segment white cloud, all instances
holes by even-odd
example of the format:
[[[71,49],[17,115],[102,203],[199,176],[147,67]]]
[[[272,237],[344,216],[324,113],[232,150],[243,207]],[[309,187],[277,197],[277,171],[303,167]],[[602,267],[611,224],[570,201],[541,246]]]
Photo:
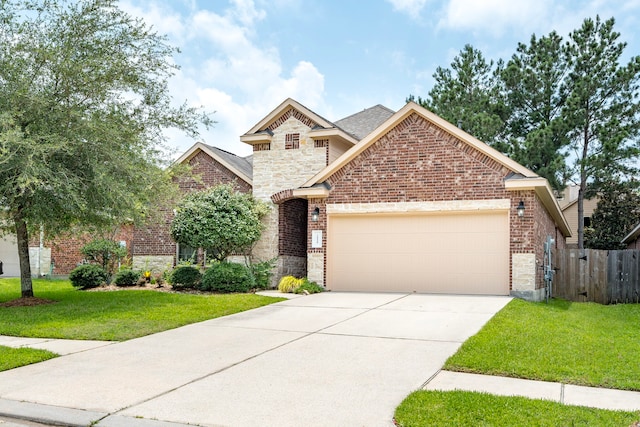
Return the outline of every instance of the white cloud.
[[[473,0],[450,0],[443,10],[444,14],[437,26],[444,28],[467,31],[476,31],[489,33],[495,36],[500,36],[509,30],[518,33],[528,33],[547,16],[551,0],[485,0],[481,1]]]
[[[387,0],[393,7],[395,11],[406,13],[410,16],[415,19],[419,18],[421,12],[425,5],[428,0]]]
[[[210,9],[198,9],[192,4],[179,14],[175,11],[162,9],[151,0],[128,0],[138,2],[138,6],[129,10],[157,28],[168,28],[174,25],[168,33],[173,41],[177,42],[183,53],[176,58],[176,62],[182,65],[182,69],[171,82],[171,90],[179,104],[187,98],[191,105],[204,106],[207,112],[216,111],[212,118],[217,122],[211,130],[202,132],[202,141],[241,155],[251,154],[250,147],[240,142],[238,138],[287,97],[292,97],[310,108],[324,107],[324,76],[314,65],[303,58],[289,68],[282,62],[278,48],[265,43],[256,32],[258,23],[268,17],[266,11],[257,7],[253,0],[232,0],[227,10],[214,12]],[[181,153],[195,142],[185,136],[181,138],[174,132],[168,132],[169,144],[177,147]]]

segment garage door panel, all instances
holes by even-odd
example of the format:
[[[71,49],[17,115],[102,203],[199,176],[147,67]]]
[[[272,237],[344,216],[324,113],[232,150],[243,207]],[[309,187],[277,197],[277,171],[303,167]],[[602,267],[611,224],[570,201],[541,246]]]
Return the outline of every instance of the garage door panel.
[[[329,222],[327,286],[335,290],[403,291],[482,294],[508,294],[509,261],[508,212],[502,212],[384,215],[329,215]]]

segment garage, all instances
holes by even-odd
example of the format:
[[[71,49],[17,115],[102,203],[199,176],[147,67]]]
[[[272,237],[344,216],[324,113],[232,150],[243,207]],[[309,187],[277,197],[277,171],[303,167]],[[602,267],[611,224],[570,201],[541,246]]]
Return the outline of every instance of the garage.
[[[509,217],[507,211],[467,212],[382,214],[333,214],[328,216],[327,259],[327,288],[336,291],[376,291],[503,295],[509,295]]]

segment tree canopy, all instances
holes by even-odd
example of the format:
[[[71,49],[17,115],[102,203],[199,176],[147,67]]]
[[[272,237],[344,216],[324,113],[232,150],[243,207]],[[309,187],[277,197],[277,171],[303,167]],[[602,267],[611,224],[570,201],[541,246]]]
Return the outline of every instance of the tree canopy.
[[[596,249],[604,249],[608,250],[625,249],[626,245],[621,243],[622,239],[640,222],[640,201],[639,182],[634,180],[622,181],[609,180],[606,184],[601,185],[597,195],[599,199],[596,208],[592,214],[590,226],[585,228],[585,247]]]
[[[222,261],[232,254],[245,254],[260,237],[263,227],[261,220],[268,212],[268,205],[256,199],[252,195],[236,191],[231,184],[217,186],[207,190],[187,194],[184,199],[177,207],[175,216],[171,225],[171,233],[176,242],[195,248],[201,248],[207,251],[207,255],[217,260]]]
[[[0,6],[0,204],[6,208],[7,220],[3,231],[16,233],[20,260],[22,296],[32,296],[28,249],[29,231],[42,225],[51,234],[74,225],[90,224],[95,226],[139,219],[146,205],[164,192],[171,180],[163,167],[163,129],[172,126],[195,136],[198,123],[210,124],[209,118],[187,105],[174,106],[168,91],[168,80],[177,69],[171,58],[178,51],[141,21],[119,9],[117,0],[4,0]]]
[[[500,82],[498,78],[502,67],[501,60],[496,64],[492,61],[487,61],[481,51],[467,44],[454,59],[450,68],[438,67],[433,76],[435,80],[434,86],[426,99],[410,95],[407,100],[416,102],[483,141],[503,151],[502,139],[504,132],[504,121],[508,114],[499,90]]]
[[[621,64],[626,43],[618,41],[620,34],[614,30],[615,20],[585,19],[580,28],[570,33],[566,42],[554,31],[543,37],[532,36],[528,45],[518,44],[516,52],[507,63],[487,61],[480,51],[468,45],[464,47],[448,69],[438,68],[434,74],[435,84],[426,99],[417,98],[419,103],[454,124],[460,124],[463,129],[546,178],[554,189],[560,191],[569,180],[578,185],[578,246],[584,247],[584,200],[587,185],[596,188],[610,177],[637,176],[640,150],[640,56],[632,56],[626,64]],[[416,100],[411,94],[407,100]]]

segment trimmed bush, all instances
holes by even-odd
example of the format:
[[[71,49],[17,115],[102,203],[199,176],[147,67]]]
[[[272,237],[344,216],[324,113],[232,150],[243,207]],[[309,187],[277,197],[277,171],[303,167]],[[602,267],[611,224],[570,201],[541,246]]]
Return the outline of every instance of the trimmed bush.
[[[204,291],[227,293],[243,293],[248,292],[255,287],[255,283],[253,275],[247,267],[241,264],[226,261],[213,264],[204,274],[199,288]]]
[[[69,279],[74,287],[82,290],[97,287],[104,283],[108,280],[108,274],[103,268],[95,264],[84,264],[86,265],[81,265],[72,270],[69,275]]]
[[[281,278],[281,279],[278,285],[278,290],[283,293],[292,293],[303,283],[303,279],[299,279],[292,276],[285,276]]]
[[[297,294],[308,293],[310,294],[324,292],[325,290],[324,288],[313,281],[309,281],[307,278],[303,278],[300,286],[296,288],[293,292]]]
[[[197,287],[200,283],[202,279],[202,275],[197,267],[193,266],[179,266],[172,271],[170,278],[170,282],[173,288],[180,289],[193,289]]]
[[[140,272],[129,269],[123,269],[118,272],[115,276],[114,280],[114,284],[118,286],[132,286],[137,285],[140,278]]]

